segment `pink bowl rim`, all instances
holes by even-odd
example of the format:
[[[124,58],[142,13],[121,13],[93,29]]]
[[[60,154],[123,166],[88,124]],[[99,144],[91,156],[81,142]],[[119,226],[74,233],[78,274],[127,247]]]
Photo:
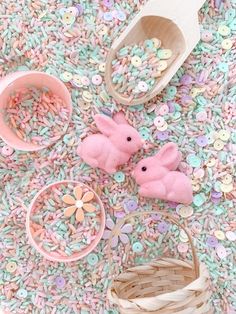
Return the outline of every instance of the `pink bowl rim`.
[[[64,95],[71,99],[70,100],[66,105],[69,111],[68,119],[67,124],[68,124],[67,128],[67,130],[71,121],[73,108],[72,103],[71,95],[68,89],[64,83],[59,79],[55,76],[41,71],[34,71],[28,70],[30,71],[21,71],[7,74],[5,77],[1,78],[2,81],[9,79],[11,79],[12,80],[8,83],[7,83],[4,89],[10,86],[15,82],[17,81],[21,81],[23,82],[25,77],[28,76],[32,76],[36,75],[43,76],[53,79],[57,86],[63,90]],[[50,147],[56,143],[57,142],[53,142],[46,145],[40,145],[29,143],[32,146],[29,148],[24,148],[24,142],[23,140],[19,138],[18,141],[23,143],[20,146],[15,144],[9,143],[8,139],[5,135],[0,132],[0,136],[5,143],[15,149],[28,152],[40,151],[41,150]],[[67,133],[66,132],[66,131],[62,133],[60,138]],[[1,93],[3,92],[2,90]]]
[[[100,198],[97,194],[92,188],[85,184],[79,181],[73,180],[64,180],[60,181],[57,181],[48,185],[44,187],[36,194],[27,210],[26,219],[26,232],[29,239],[30,244],[41,254],[47,259],[54,262],[71,262],[76,261],[88,255],[92,251],[93,251],[100,241],[103,235],[105,228],[105,223],[106,219],[105,214],[105,210],[102,202]],[[87,247],[75,256],[69,257],[58,257],[52,256],[48,251],[48,253],[39,247],[35,240],[33,238],[30,229],[30,217],[36,201],[41,194],[48,189],[52,187],[61,184],[77,184],[86,188],[93,192],[96,197],[100,207],[101,213],[101,224],[100,229],[94,241]]]

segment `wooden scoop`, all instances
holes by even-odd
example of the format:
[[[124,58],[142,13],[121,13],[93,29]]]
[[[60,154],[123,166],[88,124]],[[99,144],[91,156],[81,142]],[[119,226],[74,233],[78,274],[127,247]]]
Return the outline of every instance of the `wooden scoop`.
[[[200,39],[200,32],[198,18],[198,11],[202,6],[206,0],[151,0],[145,5],[120,36],[112,45],[107,57],[105,73],[105,80],[109,94],[119,102],[125,105],[137,105],[148,101],[162,91],[189,55]],[[156,38],[160,39],[164,48],[172,50],[172,56],[168,63],[168,67],[157,80],[156,84],[152,90],[144,96],[131,101],[116,91],[111,77],[112,71],[112,62],[116,57],[116,53],[123,47],[129,45],[133,45],[150,38]]]

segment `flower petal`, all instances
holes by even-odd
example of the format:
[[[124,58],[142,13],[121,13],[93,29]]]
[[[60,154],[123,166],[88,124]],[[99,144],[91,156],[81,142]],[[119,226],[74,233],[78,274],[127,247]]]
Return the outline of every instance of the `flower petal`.
[[[64,195],[62,198],[63,202],[67,203],[65,204],[74,205],[75,203],[75,199],[70,195]]]
[[[111,231],[109,230],[105,230],[103,234],[103,239],[107,240],[108,239],[109,239],[111,235]]]
[[[111,243],[111,247],[114,248],[118,245],[118,236],[114,236],[112,239]]]
[[[115,225],[112,219],[110,218],[109,217],[106,221],[106,225],[108,229],[112,230],[113,229]]]
[[[71,207],[67,207],[64,212],[65,217],[71,217],[73,215],[77,208],[76,206],[69,206]]]
[[[94,198],[94,193],[90,191],[87,192],[83,195],[82,200],[84,202],[88,202]]]
[[[133,228],[131,224],[126,224],[122,226],[121,229],[121,233],[131,233],[133,230]]]
[[[86,210],[88,212],[94,212],[96,209],[97,208],[93,205],[89,203],[86,204],[85,202],[83,205],[84,210]]]
[[[81,200],[82,194],[82,188],[79,186],[77,186],[75,187],[73,193],[74,191],[74,195],[76,199],[77,200]]]
[[[84,213],[82,209],[83,208],[78,208],[80,209],[77,209],[76,215],[76,219],[78,222],[82,222],[84,219]]]
[[[125,234],[120,234],[120,236],[119,236],[121,241],[123,244],[127,244],[129,241],[129,237]]]

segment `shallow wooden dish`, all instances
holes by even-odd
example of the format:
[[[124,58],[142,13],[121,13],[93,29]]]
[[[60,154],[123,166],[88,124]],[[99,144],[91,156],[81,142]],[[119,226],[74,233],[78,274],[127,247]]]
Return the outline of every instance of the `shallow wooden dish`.
[[[186,59],[200,39],[200,34],[198,18],[198,11],[206,0],[150,0],[137,15],[117,40],[113,43],[106,59],[105,80],[109,94],[119,102],[125,105],[135,105],[147,102],[161,91],[168,83]],[[142,98],[134,99],[131,102],[125,97],[116,91],[111,79],[112,69],[112,61],[115,57],[118,50],[127,45],[131,45],[153,37],[159,38],[162,42],[162,46],[172,50],[173,54],[172,58],[168,62],[169,66],[162,74],[153,89]]]

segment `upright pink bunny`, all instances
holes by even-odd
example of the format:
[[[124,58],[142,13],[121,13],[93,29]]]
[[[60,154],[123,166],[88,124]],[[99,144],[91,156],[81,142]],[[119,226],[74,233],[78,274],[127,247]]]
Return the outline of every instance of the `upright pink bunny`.
[[[165,144],[155,156],[143,159],[138,163],[133,172],[133,176],[140,187],[139,192],[141,196],[152,198],[158,198],[163,200],[186,204],[190,204],[193,199],[193,195],[191,182],[189,178],[184,174],[176,170],[181,160],[181,153],[178,152],[178,148],[176,144],[170,142],[170,143]]]
[[[88,136],[79,146],[77,150],[79,156],[89,165],[94,168],[98,167],[111,174],[116,172],[118,166],[124,164],[130,159],[131,155],[135,153],[142,148],[143,143],[139,134],[133,127],[128,124],[123,113],[120,112],[115,115],[113,119],[107,116],[99,114],[95,115],[94,119],[98,128],[103,134],[96,134]]]

